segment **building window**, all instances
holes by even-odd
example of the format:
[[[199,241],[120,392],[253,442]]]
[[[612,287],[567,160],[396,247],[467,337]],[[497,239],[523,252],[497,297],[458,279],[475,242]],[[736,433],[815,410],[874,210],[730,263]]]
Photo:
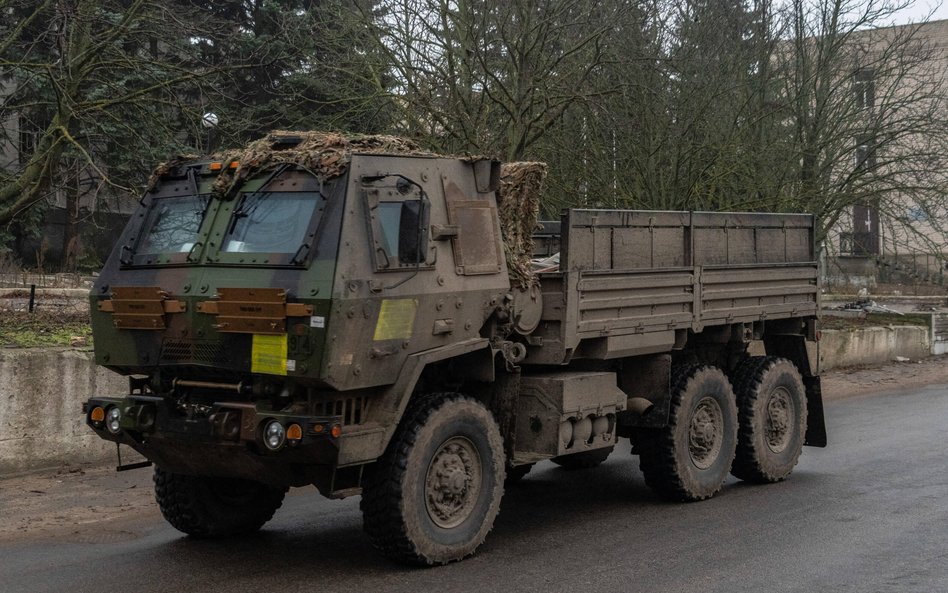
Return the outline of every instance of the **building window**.
[[[19,116],[18,125],[19,136],[18,140],[18,156],[21,164],[28,162],[33,155],[36,149],[37,135],[37,128],[33,121],[25,115],[21,113]]]
[[[876,152],[875,139],[870,136],[860,136],[856,138],[854,156],[854,169],[873,169],[876,165]]]
[[[871,68],[864,68],[856,71],[853,76],[853,84],[856,106],[861,109],[868,108],[872,108],[874,105],[875,89],[874,72]]]
[[[851,243],[851,254],[859,256],[877,255],[879,251],[879,214],[876,208],[867,204],[855,204],[852,212],[853,220],[853,229]]]
[[[839,237],[840,241],[839,251],[841,255],[852,255],[853,249],[853,233],[849,232],[842,232]]]

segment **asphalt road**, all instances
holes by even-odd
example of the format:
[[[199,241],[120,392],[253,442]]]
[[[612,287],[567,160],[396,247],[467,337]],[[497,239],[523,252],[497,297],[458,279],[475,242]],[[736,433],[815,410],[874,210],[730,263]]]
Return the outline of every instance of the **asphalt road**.
[[[357,498],[330,502],[307,490],[293,491],[283,507],[260,534],[246,539],[213,542],[188,540],[152,515],[139,518],[124,537],[76,537],[44,542],[28,538],[0,545],[0,589],[3,593],[111,591],[132,593],[201,591],[464,592],[563,591],[734,592],[948,592],[948,461],[945,435],[948,424],[948,386],[828,402],[827,413],[831,445],[826,450],[806,448],[800,464],[788,482],[766,486],[746,486],[732,479],[714,500],[681,505],[662,503],[645,487],[635,459],[623,447],[598,469],[568,472],[544,463],[506,495],[495,528],[475,558],[432,570],[399,567],[376,555],[362,531]]]

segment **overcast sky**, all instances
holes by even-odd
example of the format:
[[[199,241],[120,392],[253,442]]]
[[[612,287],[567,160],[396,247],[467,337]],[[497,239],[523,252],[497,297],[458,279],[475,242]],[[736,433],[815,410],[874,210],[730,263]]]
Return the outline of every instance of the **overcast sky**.
[[[937,20],[948,19],[948,1],[942,2],[935,0],[916,0],[911,6],[901,11],[896,18],[896,24],[902,24],[910,22],[918,22],[927,16],[930,11],[934,9],[935,11],[930,18],[930,20]]]

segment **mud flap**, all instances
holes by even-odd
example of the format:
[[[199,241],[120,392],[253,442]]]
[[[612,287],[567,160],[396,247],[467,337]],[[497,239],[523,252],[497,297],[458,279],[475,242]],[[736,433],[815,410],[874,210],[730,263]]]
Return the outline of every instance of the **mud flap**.
[[[803,377],[806,392],[808,413],[807,416],[807,429],[804,444],[808,446],[821,447],[827,447],[827,435],[825,423],[820,377],[811,377]]]

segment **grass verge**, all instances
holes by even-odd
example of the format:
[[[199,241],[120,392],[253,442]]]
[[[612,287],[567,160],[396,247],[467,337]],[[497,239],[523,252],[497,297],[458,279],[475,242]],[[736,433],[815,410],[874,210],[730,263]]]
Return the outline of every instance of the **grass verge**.
[[[0,347],[86,347],[92,345],[92,334],[88,315],[84,313],[70,313],[39,311],[32,313],[7,311],[0,314]]]

